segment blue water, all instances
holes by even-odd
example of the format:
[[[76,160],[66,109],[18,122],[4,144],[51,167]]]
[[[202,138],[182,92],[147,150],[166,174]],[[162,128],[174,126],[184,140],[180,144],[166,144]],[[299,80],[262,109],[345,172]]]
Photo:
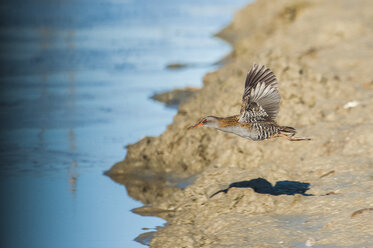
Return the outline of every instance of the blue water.
[[[176,111],[150,99],[153,93],[188,86],[199,87],[204,74],[217,68],[212,64],[229,52],[230,46],[211,36],[229,22],[235,10],[244,6],[248,0],[207,0],[203,1],[139,0],[110,1],[90,0],[47,1],[43,0],[24,1],[16,0],[0,4],[0,121],[0,141],[1,247],[144,247],[132,239],[143,232],[142,228],[152,228],[165,224],[161,218],[137,216],[129,211],[142,205],[128,196],[124,187],[115,183],[101,173],[125,157],[126,151],[124,146],[137,141],[144,136],[160,135],[171,121]],[[168,63],[183,63],[196,65],[182,70],[166,70]]]

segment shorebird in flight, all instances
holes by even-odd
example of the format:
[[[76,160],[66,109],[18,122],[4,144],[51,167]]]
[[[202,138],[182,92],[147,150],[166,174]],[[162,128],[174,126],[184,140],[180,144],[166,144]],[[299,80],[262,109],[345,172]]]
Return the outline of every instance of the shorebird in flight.
[[[245,89],[242,98],[241,114],[227,117],[222,117],[208,116],[204,118],[196,124],[188,128],[189,129],[202,126],[205,127],[211,127],[226,132],[233,133],[242,137],[250,139],[255,141],[278,137],[283,137],[291,141],[311,140],[310,138],[302,137],[294,137],[296,130],[292,127],[278,125],[275,120],[278,114],[281,97],[278,88],[277,79],[271,70],[263,66],[254,65],[248,72],[245,82]]]

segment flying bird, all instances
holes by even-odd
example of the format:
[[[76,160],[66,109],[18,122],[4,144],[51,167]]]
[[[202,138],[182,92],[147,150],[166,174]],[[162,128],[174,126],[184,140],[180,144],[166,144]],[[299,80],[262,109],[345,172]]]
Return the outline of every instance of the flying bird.
[[[281,97],[278,88],[278,82],[273,72],[265,66],[259,66],[254,64],[254,65],[248,72],[245,82],[245,89],[242,98],[241,114],[227,117],[222,117],[208,116],[204,118],[196,124],[188,128],[189,129],[197,127],[209,127],[217,129],[221,131],[232,133],[240,136],[244,138],[250,139],[255,141],[268,139],[278,137],[283,137],[291,141],[311,140],[310,138],[302,137],[293,137],[296,133],[295,128],[287,126],[281,126],[276,123],[276,118],[278,114]]]

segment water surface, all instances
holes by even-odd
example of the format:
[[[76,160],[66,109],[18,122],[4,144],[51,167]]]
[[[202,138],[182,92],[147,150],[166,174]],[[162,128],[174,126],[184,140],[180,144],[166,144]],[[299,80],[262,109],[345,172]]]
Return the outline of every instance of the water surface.
[[[229,45],[211,36],[229,22],[234,11],[245,4],[244,0],[173,1],[169,0],[104,1],[94,0],[46,1],[42,0],[26,1],[15,0],[0,4],[0,63],[0,87],[1,91],[0,108],[0,180],[2,205],[1,216],[1,230],[7,230],[1,237],[1,247],[144,247],[132,240],[142,232],[142,228],[153,228],[164,223],[161,219],[153,217],[141,217],[129,211],[142,205],[127,196],[125,189],[101,174],[116,162],[122,160],[126,155],[125,145],[135,142],[144,136],[161,134],[172,119],[176,111],[150,99],[152,93],[188,86],[200,87],[203,74],[216,68],[213,64],[229,51]],[[181,63],[197,65],[181,70],[166,70],[168,63]]]

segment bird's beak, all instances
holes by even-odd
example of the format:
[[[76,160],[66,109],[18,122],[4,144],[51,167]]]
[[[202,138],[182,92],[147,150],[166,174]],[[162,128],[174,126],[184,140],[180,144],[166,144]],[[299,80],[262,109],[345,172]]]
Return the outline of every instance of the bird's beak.
[[[187,128],[189,130],[193,128],[203,126],[203,124],[204,123],[200,122],[196,124]]]

